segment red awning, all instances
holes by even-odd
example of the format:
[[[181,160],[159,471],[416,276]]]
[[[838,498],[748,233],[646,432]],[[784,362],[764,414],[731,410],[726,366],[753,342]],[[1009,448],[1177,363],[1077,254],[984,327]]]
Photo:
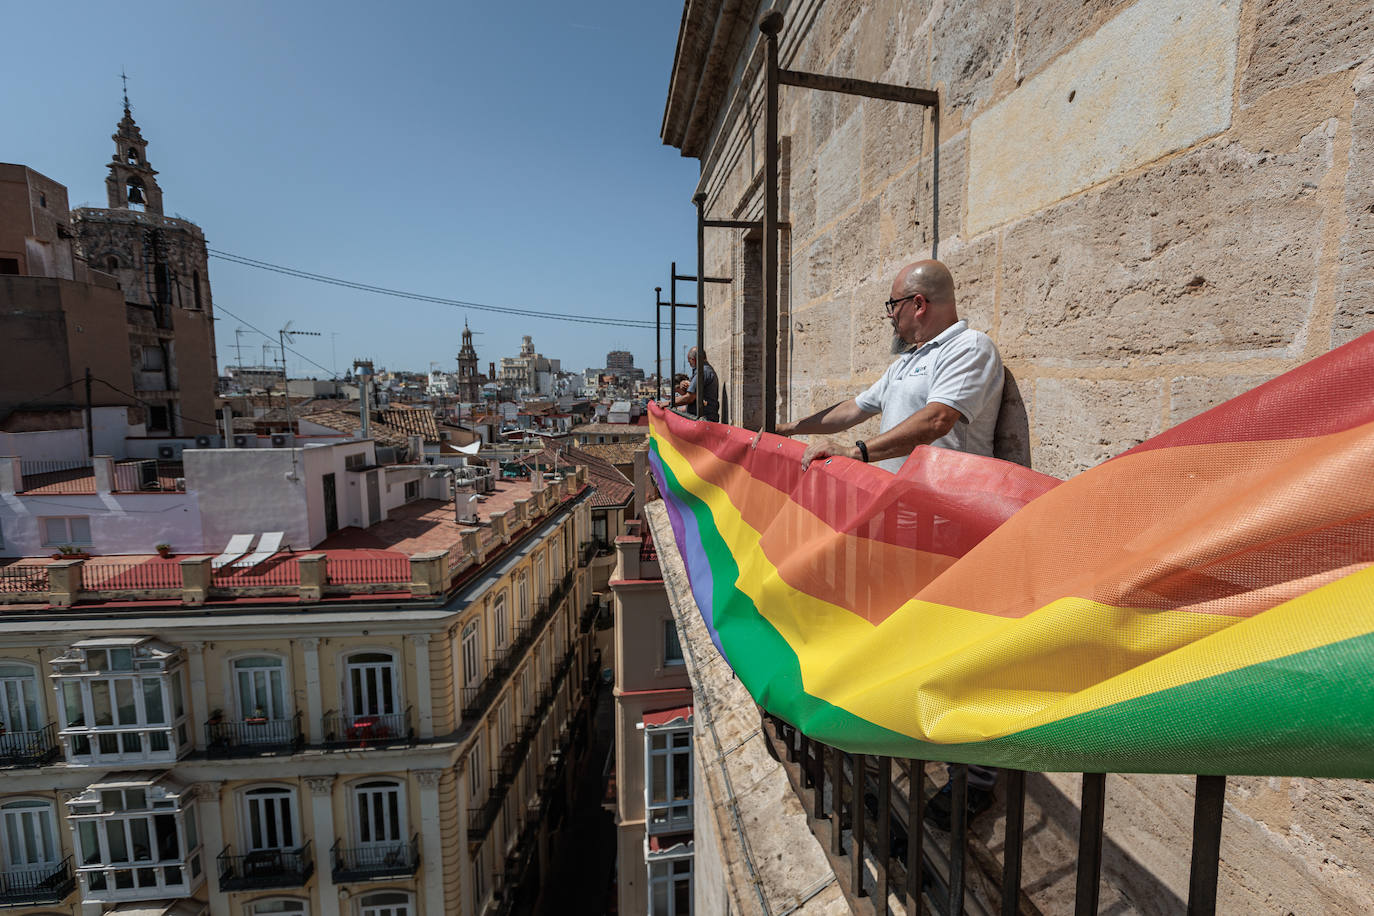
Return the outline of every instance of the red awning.
[[[642,720],[644,727],[654,727],[665,726],[680,720],[682,724],[690,724],[693,711],[693,705],[687,705],[669,709],[647,712],[643,714]]]

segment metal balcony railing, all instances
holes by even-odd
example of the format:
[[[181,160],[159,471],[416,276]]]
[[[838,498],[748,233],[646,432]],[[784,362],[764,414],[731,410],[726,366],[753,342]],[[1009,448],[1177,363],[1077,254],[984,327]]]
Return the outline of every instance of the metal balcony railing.
[[[208,757],[225,757],[250,756],[265,753],[297,752],[304,746],[304,736],[301,725],[301,714],[299,710],[292,718],[280,719],[269,719],[262,717],[249,717],[239,721],[214,720],[205,722],[206,742],[206,753]]]
[[[46,765],[58,757],[61,751],[56,736],[57,727],[54,722],[40,729],[0,733],[0,766],[11,766],[34,767]]]
[[[323,716],[324,744],[329,747],[364,748],[376,748],[404,744],[415,744],[416,736],[412,721],[412,707],[408,706],[403,712],[391,714],[364,714],[356,715],[328,712]]]
[[[0,871],[0,906],[40,905],[61,903],[75,890],[76,884],[72,857],[68,856],[59,864],[20,868],[6,867]]]
[[[242,855],[232,854],[232,847],[227,845],[217,858],[219,885],[221,892],[303,887],[315,871],[310,840],[300,847],[291,849],[272,849],[254,850]]]
[[[418,835],[413,835],[408,842],[378,843],[349,847],[342,846],[338,840],[331,849],[332,874],[335,884],[403,878],[413,876],[418,869],[420,858],[419,854]]]

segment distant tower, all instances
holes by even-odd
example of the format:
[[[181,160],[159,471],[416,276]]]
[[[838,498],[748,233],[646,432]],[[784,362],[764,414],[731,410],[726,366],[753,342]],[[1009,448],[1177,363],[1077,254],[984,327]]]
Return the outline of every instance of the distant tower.
[[[202,434],[216,430],[215,394],[217,367],[206,243],[201,229],[189,221],[165,216],[161,189],[146,156],[147,144],[133,118],[125,85],[122,117],[113,136],[115,151],[107,166],[108,208],[78,208],[71,213],[80,246],[89,266],[117,278],[126,301],[133,352],[131,356],[148,436],[175,436]]]
[[[481,383],[478,368],[478,357],[473,344],[473,336],[465,318],[465,323],[462,339],[462,344],[457,357],[458,366],[457,395],[460,401],[474,403],[479,400]]]
[[[159,215],[163,214],[162,193],[155,177],[158,173],[149,165],[146,153],[147,141],[142,138],[140,130],[132,116],[126,86],[124,97],[123,117],[118,124],[116,133],[111,136],[117,147],[108,166],[110,173],[106,179],[108,204],[111,209],[133,209]]]
[[[520,352],[520,357],[525,358],[535,357],[535,349],[530,335],[524,335],[522,339],[522,344]]]

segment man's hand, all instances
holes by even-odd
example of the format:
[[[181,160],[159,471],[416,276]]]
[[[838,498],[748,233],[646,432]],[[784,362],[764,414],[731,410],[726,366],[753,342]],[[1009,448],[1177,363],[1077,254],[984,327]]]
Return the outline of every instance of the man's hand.
[[[814,460],[830,456],[841,456],[857,459],[861,457],[858,449],[854,446],[846,446],[832,440],[823,438],[809,444],[802,457],[801,466],[804,472]]]
[[[785,437],[789,437],[794,434],[795,424],[790,422],[784,422],[777,427],[775,434]],[[756,449],[765,430],[761,427],[753,439],[750,445],[750,449]]]

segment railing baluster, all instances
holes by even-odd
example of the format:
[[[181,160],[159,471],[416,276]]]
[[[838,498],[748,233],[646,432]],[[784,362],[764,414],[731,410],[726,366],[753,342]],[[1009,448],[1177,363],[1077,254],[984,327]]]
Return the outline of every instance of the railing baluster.
[[[826,817],[825,796],[826,775],[825,770],[826,755],[830,750],[829,745],[816,741],[813,745],[814,751],[814,758],[812,762],[812,774],[814,790],[812,813],[814,818],[819,821]]]
[[[892,758],[885,756],[877,756],[877,794],[878,812],[875,857],[877,864],[877,878],[875,907],[879,916],[886,916],[888,909],[888,900],[890,888],[891,840],[891,768]]]
[[[1099,899],[1103,830],[1105,814],[1105,787],[1106,775],[1102,773],[1084,773],[1082,786],[1079,855],[1075,903],[1075,916],[1092,916],[1097,913]]]
[[[1003,770],[1006,778],[1007,810],[1005,822],[1004,838],[1001,916],[1018,916],[1022,866],[1022,850],[1024,826],[1025,772],[1020,770]]]
[[[967,849],[967,824],[968,766],[964,764],[952,765],[951,784],[951,809],[950,824],[951,836],[948,911],[951,916],[959,916],[963,913],[966,853]]]
[[[843,855],[842,833],[842,825],[844,810],[844,783],[843,766],[845,754],[837,748],[830,748],[830,778],[832,795],[831,814],[832,818],[830,852],[836,856]]]
[[[865,825],[866,809],[865,805],[866,757],[862,754],[851,755],[852,785],[851,802],[852,806],[851,855],[851,884],[854,896],[859,897],[864,896],[863,877],[864,873],[863,854],[865,839]]]
[[[925,761],[912,758],[909,762],[908,781],[908,838],[906,895],[905,906],[908,916],[924,916],[924,899],[922,891],[924,852],[924,815],[925,811],[924,782]]]
[[[1188,916],[1212,916],[1215,912],[1221,835],[1224,806],[1226,779],[1224,775],[1197,775],[1188,906]]]

